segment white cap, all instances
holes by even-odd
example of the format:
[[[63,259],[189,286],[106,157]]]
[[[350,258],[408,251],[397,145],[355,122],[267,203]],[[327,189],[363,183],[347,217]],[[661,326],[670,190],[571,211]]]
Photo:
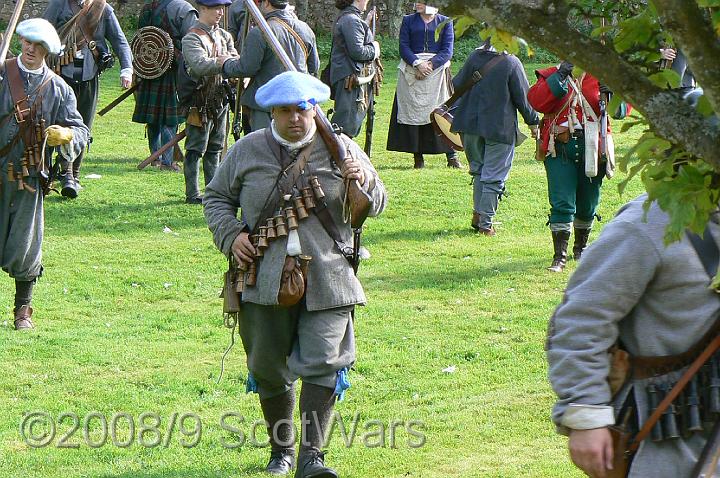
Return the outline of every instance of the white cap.
[[[55,29],[51,23],[41,18],[32,18],[19,23],[16,29],[17,35],[30,42],[42,44],[47,51],[52,54],[60,54],[62,50],[61,41]]]

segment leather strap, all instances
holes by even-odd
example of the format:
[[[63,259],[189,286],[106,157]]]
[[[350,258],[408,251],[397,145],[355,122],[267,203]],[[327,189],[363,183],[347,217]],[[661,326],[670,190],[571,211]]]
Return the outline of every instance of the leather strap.
[[[714,278],[718,271],[718,267],[720,260],[720,251],[708,227],[706,227],[702,238],[698,235],[690,231],[686,231],[686,235],[690,241],[693,248],[701,261],[706,272],[711,279]]]
[[[294,161],[290,157],[286,149],[281,146],[273,136],[270,126],[265,129],[265,138],[275,158],[281,166],[282,170],[278,176],[274,187],[266,199],[261,213],[252,230],[252,234],[258,233],[259,227],[266,223],[267,219],[273,216],[284,193],[291,188],[302,174],[314,146],[315,138],[300,152]]]
[[[309,53],[304,41],[299,35],[288,23],[281,19],[276,17],[272,17],[267,21],[269,22],[271,21],[279,24],[293,36],[301,48],[304,54],[306,61],[309,57]],[[291,53],[287,51],[288,55]]]
[[[498,63],[505,58],[506,54],[495,54],[495,56],[490,60],[479,70],[473,72],[469,80],[468,80],[456,90],[453,94],[445,103],[445,107],[450,107],[477,83],[483,79]]]
[[[5,68],[8,78],[9,87],[14,106],[13,113],[6,118],[0,124],[4,127],[9,120],[14,116],[19,126],[19,132],[10,142],[0,149],[0,157],[6,155],[17,143],[22,138],[26,147],[35,143],[34,124],[34,113],[33,109],[42,99],[42,93],[51,82],[53,75],[49,75],[47,79],[38,87],[35,93],[35,98],[32,104],[29,103],[29,96],[25,90],[24,83],[21,76],[17,58],[13,58],[5,61]]]
[[[29,95],[25,92],[24,83],[21,76],[17,57],[6,61],[5,67],[7,72],[10,91],[14,106],[14,112],[17,122],[20,124],[26,121],[30,115]]]
[[[91,44],[95,41],[94,37],[106,5],[106,0],[86,0],[86,3],[74,18],[76,26],[81,32],[85,42],[96,59],[100,56],[96,48],[90,48]],[[73,1],[69,0],[69,5],[73,8]]]
[[[192,27],[188,31],[196,34],[200,37],[202,42],[203,36],[209,38],[212,45],[211,50],[210,57],[213,58],[217,57],[221,52],[222,48],[222,44],[219,39],[214,37],[208,32],[200,28],[196,27]]]

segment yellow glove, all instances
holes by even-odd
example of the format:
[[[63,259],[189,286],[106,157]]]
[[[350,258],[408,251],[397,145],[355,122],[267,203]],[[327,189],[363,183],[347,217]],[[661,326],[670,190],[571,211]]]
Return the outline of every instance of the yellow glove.
[[[57,125],[52,125],[47,128],[45,132],[47,136],[47,145],[52,147],[70,143],[73,140],[74,136],[72,129],[65,127]]]

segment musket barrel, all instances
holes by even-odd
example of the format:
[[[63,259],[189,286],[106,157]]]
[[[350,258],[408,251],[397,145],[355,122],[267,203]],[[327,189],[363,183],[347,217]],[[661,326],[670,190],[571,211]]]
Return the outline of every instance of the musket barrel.
[[[259,9],[252,0],[245,0],[245,5],[253,19],[274,52],[287,71],[296,71],[297,69],[271,30],[267,22]]]
[[[2,43],[0,46],[0,65],[5,62],[13,35],[21,14],[25,1],[26,0],[17,0],[16,6],[10,19],[3,38]]]

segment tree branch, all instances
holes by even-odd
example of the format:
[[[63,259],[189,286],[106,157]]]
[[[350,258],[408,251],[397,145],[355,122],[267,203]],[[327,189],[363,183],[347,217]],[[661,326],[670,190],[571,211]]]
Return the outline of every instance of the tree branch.
[[[677,93],[655,86],[642,71],[626,61],[614,50],[576,30],[568,21],[569,17],[567,3],[562,1],[514,0],[467,0],[463,2],[451,1],[449,7],[464,9],[466,14],[491,22],[498,27],[515,33],[582,67],[616,92],[643,114],[656,134],[684,147],[692,154],[702,158],[720,172],[720,136],[716,127],[712,127],[707,119],[682,100]]]

